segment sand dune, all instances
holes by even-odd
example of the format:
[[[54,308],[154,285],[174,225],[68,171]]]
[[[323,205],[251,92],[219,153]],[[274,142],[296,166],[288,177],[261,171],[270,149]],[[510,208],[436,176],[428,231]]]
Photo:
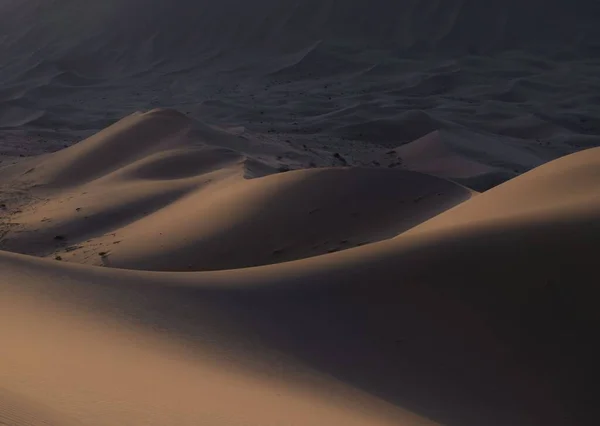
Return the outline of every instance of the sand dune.
[[[8,396],[0,405],[0,419],[17,424],[68,424],[355,425],[499,425],[594,424],[586,383],[597,354],[590,338],[600,321],[593,300],[596,269],[593,255],[600,239],[598,173],[600,150],[593,149],[552,161],[481,194],[444,179],[405,170],[346,168],[301,170],[277,173],[277,158],[254,141],[197,123],[173,111],[157,110],[129,117],[83,142],[52,154],[24,159],[0,170],[3,193],[3,248],[51,258],[47,260],[0,251],[0,310],[8,320],[1,324],[0,384]],[[161,272],[193,269],[210,272]],[[110,266],[101,268],[76,263]]]
[[[128,117],[106,130],[70,148],[0,170],[0,174],[28,197],[6,204],[11,219],[5,223],[2,247],[7,250],[89,264],[126,268],[158,270],[203,270],[226,269],[275,263],[337,251],[389,238],[471,197],[475,192],[449,181],[409,171],[358,168],[314,169],[276,173],[276,158],[260,160],[222,146],[232,140],[248,152],[253,152],[252,145],[237,137],[203,127],[193,130],[199,124],[174,111],[156,110]],[[258,177],[269,170],[274,175]]]
[[[366,1],[266,0],[213,2],[205,0],[112,0],[85,6],[69,0],[4,0],[0,5],[0,139],[25,131],[28,136],[26,155],[63,146],[64,134],[96,133],[132,112],[159,106],[175,108],[192,117],[221,125],[243,126],[248,134],[278,136],[279,141],[292,140],[311,149],[353,157],[355,141],[364,149],[394,148],[436,131],[473,131],[495,145],[504,145],[547,161],[584,148],[599,146],[600,112],[594,89],[598,87],[598,7],[591,0],[541,2],[493,1],[484,6],[473,0]],[[514,176],[514,164],[504,164],[502,156],[493,159],[501,170],[475,181],[474,189],[484,190]],[[517,167],[519,174],[528,168]]]
[[[543,153],[521,147],[519,143],[508,139],[500,139],[479,133],[461,131],[437,130],[416,140],[400,146],[393,151],[397,157],[402,159],[402,164],[405,168],[446,178],[462,183],[475,190],[486,190],[496,185],[512,178],[545,162]]]
[[[3,425],[405,426],[563,426],[596,425],[593,372],[600,356],[594,340],[600,321],[596,305],[600,219],[600,133],[599,82],[600,11],[596,1],[436,0],[107,0],[93,3],[70,0],[0,0],[0,419]]]

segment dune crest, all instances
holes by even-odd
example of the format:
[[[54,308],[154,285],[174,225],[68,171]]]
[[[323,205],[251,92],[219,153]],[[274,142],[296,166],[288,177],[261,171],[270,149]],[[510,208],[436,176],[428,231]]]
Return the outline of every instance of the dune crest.
[[[444,179],[406,170],[344,167],[277,172],[278,153],[257,141],[197,123],[176,112],[158,110],[130,117],[75,146],[0,169],[3,198],[2,248],[45,257],[1,252],[0,310],[12,319],[0,327],[3,349],[0,353],[1,386],[24,400],[82,424],[153,424],[278,425],[282,424],[421,425],[591,424],[585,382],[597,355],[588,338],[600,323],[589,279],[598,271],[592,258],[600,237],[598,184],[599,148],[554,160],[481,194]],[[38,417],[49,422],[54,414],[41,410]],[[122,150],[124,155],[115,163],[109,153]]]
[[[600,243],[600,10],[597,0],[205,0],[0,0],[0,397],[0,424],[23,426],[339,426],[598,426],[593,373],[600,357],[595,338],[600,325],[597,254]]]
[[[157,110],[130,116],[107,129],[69,148],[0,170],[0,175],[32,196],[24,205],[12,204],[2,247],[7,250],[87,264],[135,269],[180,271],[228,269],[276,263],[338,251],[393,237],[415,225],[471,197],[473,191],[443,179],[408,171],[359,168],[322,168],[278,173],[275,167],[276,158],[250,156],[255,149],[250,141],[198,124],[174,111]],[[224,147],[237,145],[244,153]]]

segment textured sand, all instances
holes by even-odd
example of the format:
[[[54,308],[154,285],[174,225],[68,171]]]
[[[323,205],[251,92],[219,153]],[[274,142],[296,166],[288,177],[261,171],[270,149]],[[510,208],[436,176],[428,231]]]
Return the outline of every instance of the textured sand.
[[[129,117],[91,138],[56,153],[23,159],[0,170],[2,189],[2,248],[25,254],[0,252],[2,313],[0,375],[3,396],[0,418],[11,424],[70,424],[351,425],[406,424],[497,425],[588,424],[590,413],[584,385],[595,355],[589,339],[599,320],[593,301],[597,271],[594,255],[600,236],[600,150],[592,149],[555,160],[481,194],[446,180],[411,171],[350,168],[301,170],[283,173],[275,171],[276,157],[265,150],[260,160],[232,148],[237,143],[248,152],[259,152],[260,143],[197,123],[172,110],[157,110]]]

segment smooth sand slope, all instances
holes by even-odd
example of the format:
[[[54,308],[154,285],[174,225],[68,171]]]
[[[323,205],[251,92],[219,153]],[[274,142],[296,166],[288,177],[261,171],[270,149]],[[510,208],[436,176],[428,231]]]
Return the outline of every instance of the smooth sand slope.
[[[174,111],[156,110],[130,116],[91,138],[62,151],[32,159],[0,171],[8,186],[5,204],[8,218],[3,225],[5,234],[0,246],[6,250],[88,264],[147,270],[204,270],[227,269],[274,263],[324,254],[389,238],[471,197],[473,191],[443,179],[403,170],[347,168],[324,168],[277,173],[277,156],[266,154],[254,155],[258,148],[249,140],[201,125]],[[255,178],[269,172],[273,175]]]
[[[409,171],[344,168],[305,170],[273,174],[276,156],[259,152],[235,137],[195,124],[174,112],[160,110],[133,116],[71,148],[1,169],[3,248],[46,258],[0,251],[0,311],[3,315],[0,336],[0,421],[16,424],[99,425],[427,425],[592,425],[592,402],[585,386],[598,355],[592,337],[600,324],[596,303],[598,267],[595,257],[600,239],[600,149],[589,150],[555,160],[480,195],[447,180]],[[100,268],[76,263],[117,266]]]

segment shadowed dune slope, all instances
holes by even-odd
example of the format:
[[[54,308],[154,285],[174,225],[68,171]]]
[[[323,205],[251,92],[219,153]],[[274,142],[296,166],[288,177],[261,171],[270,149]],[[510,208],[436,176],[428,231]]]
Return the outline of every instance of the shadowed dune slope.
[[[2,324],[1,379],[4,388],[85,424],[163,424],[175,421],[179,424],[430,424],[423,418],[449,425],[502,425],[593,424],[593,404],[586,385],[598,354],[590,338],[598,326],[596,253],[600,237],[597,174],[600,150],[594,149],[559,159],[465,202],[395,238],[337,253],[268,266],[214,272],[158,273],[74,265],[2,252],[1,310],[12,319]],[[291,180],[292,172],[270,178]]]
[[[600,9],[596,0],[351,0],[105,0],[0,0],[0,425],[116,426],[597,426],[594,374],[600,355],[595,339],[600,327],[598,251],[600,244],[600,147],[600,81]],[[172,108],[138,112],[159,105]]]
[[[5,250],[81,263],[135,269],[180,271],[227,269],[277,263],[347,249],[392,237],[471,197],[475,192],[444,179],[399,169],[323,168],[276,173],[275,157],[267,155],[254,156],[255,142],[207,128],[174,111],[156,110],[148,113],[132,115],[107,129],[71,147],[0,170],[0,176],[15,196],[7,204],[7,219],[1,228],[5,231],[1,244]]]

